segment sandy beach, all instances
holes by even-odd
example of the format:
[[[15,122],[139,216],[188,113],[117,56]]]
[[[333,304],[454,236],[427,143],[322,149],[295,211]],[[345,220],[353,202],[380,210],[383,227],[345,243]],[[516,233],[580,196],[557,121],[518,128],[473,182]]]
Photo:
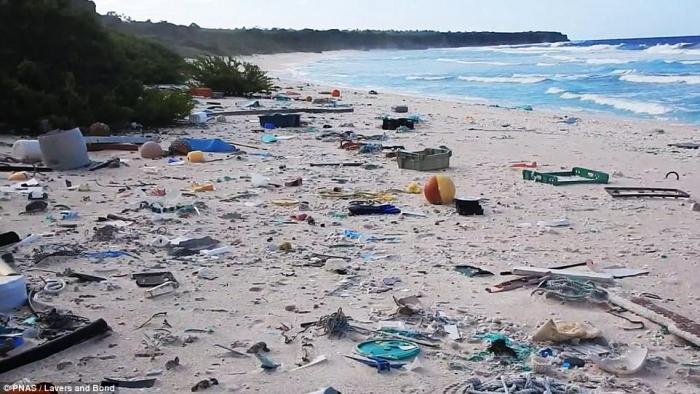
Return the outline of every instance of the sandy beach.
[[[27,197],[15,193],[2,203],[1,229],[22,235],[43,234],[42,239],[14,254],[18,271],[37,289],[66,269],[106,277],[107,281],[82,283],[67,277],[65,289],[41,302],[90,320],[102,318],[113,328],[112,334],[0,375],[2,383],[23,380],[96,383],[105,378],[156,378],[156,385],[142,392],[186,393],[200,380],[214,378],[220,383],[202,392],[308,393],[330,386],[343,393],[448,393],[450,386],[477,377],[485,381],[527,372],[528,360],[504,365],[490,358],[472,359],[488,346],[473,335],[496,331],[540,349],[562,346],[529,342],[534,330],[549,319],[591,323],[609,344],[641,344],[649,350],[644,369],[628,376],[606,373],[589,360],[583,368],[571,370],[554,364],[547,376],[600,393],[698,393],[699,350],[652,322],[626,311],[619,314],[644,323],[643,329],[629,330],[634,324],[608,312],[608,306],[546,298],[531,286],[492,294],[486,288],[517,276],[499,274],[519,266],[552,267],[585,262],[649,271],[646,275],[616,279],[608,291],[628,298],[643,293],[655,295],[653,302],[697,322],[700,318],[700,213],[691,209],[693,197],[700,200],[699,150],[672,147],[668,144],[699,141],[698,127],[580,112],[529,111],[430,98],[343,88],[338,104],[352,106],[353,113],[302,114],[303,128],[274,129],[279,141],[264,145],[257,116],[226,116],[226,121],[160,130],[164,148],[177,137],[215,138],[265,149],[241,148],[247,155],[207,154],[209,162],[172,165],[166,160],[144,160],[135,152],[102,151],[89,153],[94,161],[118,157],[129,165],[95,171],[77,170],[35,174],[49,195],[46,213],[24,214]],[[372,335],[351,331],[341,338],[329,337],[313,326],[284,343],[307,324],[341,309],[354,325],[375,330],[391,322],[403,322],[406,328],[431,332],[439,321],[458,327],[458,339],[442,336],[435,347],[420,346],[419,364],[383,373],[344,356]],[[397,168],[396,158],[339,149],[340,140],[327,133],[347,131],[366,136],[385,135],[384,146],[401,145],[411,152],[444,145],[452,149],[450,168],[432,173]],[[459,216],[453,205],[430,205],[422,195],[403,192],[410,182],[423,184],[436,172],[450,176],[459,196],[480,196],[484,216]],[[610,184],[550,185],[523,180],[521,171],[510,167],[515,162],[537,162],[539,171],[550,172],[582,167],[610,174]],[[350,200],[330,197],[321,192],[335,189],[345,192],[388,192],[393,205],[410,214],[346,216]],[[232,250],[220,256],[171,256],[153,241],[161,235],[168,239],[210,237]],[[130,276],[143,271],[171,271],[181,285],[174,293],[150,299]],[[603,186],[677,188],[691,195],[690,199],[612,198]],[[165,204],[197,204],[197,211],[185,217],[139,209],[141,202],[158,200],[150,192],[158,186],[179,197]],[[53,257],[35,264],[36,253],[62,245],[93,251],[119,250],[129,254],[117,258]],[[410,133],[382,130],[380,117],[402,104],[422,120]],[[250,58],[275,76],[292,64],[319,58],[324,54],[286,54]],[[328,98],[332,86],[319,86],[302,81],[276,80],[281,92],[297,92],[299,97]],[[396,298],[418,295],[424,312],[412,317],[396,315]],[[106,240],[93,238],[108,213],[130,219]],[[272,370],[261,369],[259,360],[244,351],[260,340],[271,350],[264,355],[280,366]],[[259,99],[262,109],[320,107],[306,102]],[[468,265],[491,271],[495,276],[469,277],[455,270],[456,265]],[[323,355],[326,361],[295,371],[305,350],[310,360]],[[310,163],[359,162],[369,165],[354,167],[316,167]],[[227,111],[239,110],[244,98],[218,100]],[[72,221],[59,219],[63,204],[80,215]],[[213,182],[215,191],[191,192],[194,183]],[[268,179],[266,187],[254,187],[250,179],[257,174]],[[315,224],[289,219],[299,213],[313,217]],[[66,183],[89,186],[89,191],[68,190]],[[345,229],[361,233],[361,239],[344,238]],[[177,357],[180,365],[167,369],[165,363]],[[242,351],[238,357],[216,344]],[[284,184],[301,177],[300,187]],[[11,144],[15,139],[3,135],[1,141]],[[4,144],[0,153],[9,155],[10,147]],[[580,118],[571,124],[565,122],[567,116]],[[280,250],[288,242],[292,250]]]

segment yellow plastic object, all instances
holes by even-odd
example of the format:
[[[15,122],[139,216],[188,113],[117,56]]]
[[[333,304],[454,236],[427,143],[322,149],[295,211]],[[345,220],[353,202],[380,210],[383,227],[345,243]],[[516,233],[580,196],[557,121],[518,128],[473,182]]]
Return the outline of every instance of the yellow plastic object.
[[[192,189],[193,192],[201,192],[214,191],[215,189],[213,183],[209,183],[201,184],[194,183]]]
[[[413,194],[420,194],[422,191],[422,189],[420,185],[416,182],[411,182],[405,187],[406,192]]]
[[[204,162],[205,158],[204,157],[204,153],[201,151],[192,151],[187,154],[187,159],[189,162],[198,163]]]
[[[8,180],[13,181],[25,181],[29,179],[29,176],[27,172],[21,171],[19,172],[14,172],[9,175]]]
[[[300,203],[299,202],[298,200],[284,199],[281,199],[277,200],[272,200],[271,202],[272,204],[277,206],[288,207],[296,206]]]

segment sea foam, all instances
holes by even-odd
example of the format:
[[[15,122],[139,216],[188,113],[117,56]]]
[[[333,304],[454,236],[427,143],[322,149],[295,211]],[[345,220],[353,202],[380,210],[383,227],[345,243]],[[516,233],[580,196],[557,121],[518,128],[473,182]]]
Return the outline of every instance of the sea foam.
[[[682,83],[694,85],[696,84],[700,84],[700,75],[652,75],[630,74],[623,74],[619,79],[623,81],[639,83],[648,83],[665,84]]]
[[[594,102],[595,103],[601,105],[611,106],[615,108],[641,114],[660,115],[670,112],[672,110],[660,104],[645,102],[631,100],[594,94],[577,94],[569,92],[564,92],[560,97],[563,99],[578,99],[582,101]]]

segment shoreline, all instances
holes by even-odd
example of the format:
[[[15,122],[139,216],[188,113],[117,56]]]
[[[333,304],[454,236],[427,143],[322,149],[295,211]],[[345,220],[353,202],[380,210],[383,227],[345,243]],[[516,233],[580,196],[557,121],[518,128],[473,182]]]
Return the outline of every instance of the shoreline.
[[[348,394],[372,392],[414,394],[440,393],[475,376],[483,381],[522,374],[529,361],[504,364],[490,356],[475,360],[489,346],[475,336],[495,331],[537,349],[550,346],[558,356],[573,352],[568,346],[534,342],[531,335],[548,319],[589,323],[601,331],[604,342],[614,345],[640,343],[649,350],[649,366],[631,376],[612,376],[587,359],[585,367],[569,371],[553,358],[549,378],[606,392],[696,393],[698,384],[681,363],[698,363],[697,350],[652,322],[630,313],[624,315],[647,324],[643,330],[628,330],[629,323],[588,302],[566,302],[531,293],[535,287],[492,293],[485,289],[514,278],[514,267],[552,267],[593,261],[604,267],[619,266],[649,273],[616,280],[606,291],[626,297],[648,292],[660,297],[653,302],[697,322],[700,302],[700,212],[692,211],[690,199],[618,199],[605,192],[604,186],[678,188],[699,199],[700,181],[697,172],[700,151],[671,148],[668,144],[698,137],[696,128],[663,124],[661,133],[656,122],[583,116],[575,125],[564,124],[560,115],[474,105],[437,99],[342,89],[340,103],[351,105],[354,112],[302,114],[303,127],[263,130],[255,115],[225,116],[222,121],[160,129],[165,149],[177,138],[217,138],[237,144],[249,154],[207,153],[207,162],[171,165],[168,158],[144,159],[137,152],[107,151],[90,152],[90,159],[102,162],[118,156],[128,167],[61,171],[33,175],[48,193],[46,213],[24,214],[28,197],[14,194],[1,206],[4,227],[21,235],[46,234],[32,245],[14,254],[18,270],[32,288],[43,288],[47,279],[68,281],[62,292],[42,297],[44,303],[93,320],[103,318],[114,330],[110,337],[77,345],[56,355],[4,373],[7,382],[24,378],[60,382],[153,377],[156,381],[150,392],[184,393],[201,380],[215,377],[219,385],[202,392],[285,392],[304,394],[329,386]],[[356,332],[333,338],[305,326],[339,310],[363,327],[398,326],[434,334],[442,348],[420,347],[418,369],[399,369],[384,374],[345,357],[370,336]],[[350,131],[353,141],[405,147],[410,152],[446,145],[452,150],[448,169],[424,172],[400,168],[396,159],[379,152],[365,154],[338,147]],[[423,195],[402,192],[413,182],[422,185],[436,172],[451,177],[459,196],[478,196],[485,215],[460,216],[453,205],[430,205]],[[609,184],[551,185],[526,181],[513,162],[536,162],[541,172],[562,171],[576,166],[609,173]],[[339,190],[351,194],[388,192],[405,215],[347,215],[351,199],[334,198],[326,192]],[[171,255],[160,240],[207,236],[230,248],[225,255]],[[170,271],[180,285],[173,293],[150,299],[133,280],[132,273]],[[380,117],[396,105],[405,105],[424,120],[411,132],[382,131]],[[34,263],[37,254],[80,244],[87,252],[126,251],[126,255],[101,259],[70,255]],[[270,350],[264,354],[280,367],[264,371],[255,357],[235,357],[214,345],[221,344],[241,352],[262,340]],[[292,90],[301,97],[328,98],[317,85],[281,80],[282,91]],[[419,319],[398,314],[395,299],[416,295],[424,309]],[[104,277],[106,281],[82,283],[34,268],[77,272]],[[199,207],[192,211],[155,213],[142,207],[142,201]],[[318,107],[307,102],[258,99],[262,109]],[[114,222],[108,238],[96,237],[109,222],[96,221],[110,214],[122,215],[124,223]],[[226,112],[251,101],[242,97],[217,100]],[[457,269],[464,264],[491,272],[492,276],[469,277]],[[294,368],[322,355],[327,360],[298,373]],[[310,163],[361,162],[368,166],[314,166]],[[63,221],[58,214],[67,207],[78,212],[77,218]],[[455,327],[460,338],[439,333],[447,323]],[[277,135],[278,142],[263,143],[265,133]],[[269,179],[267,188],[252,182],[255,178]],[[346,229],[368,237],[348,238]],[[194,184],[211,183],[211,188],[194,189]],[[0,142],[13,142],[14,136],[2,136]],[[676,171],[679,179],[664,177],[670,171]],[[323,262],[319,256],[341,256]],[[177,356],[179,366],[167,368]],[[302,213],[315,221],[297,219]]]
[[[469,99],[461,99],[456,95],[425,94],[403,90],[386,89],[379,87],[361,87],[343,83],[331,84],[298,76],[285,75],[282,73],[291,71],[291,66],[297,66],[315,62],[325,59],[330,56],[366,52],[374,50],[363,51],[359,50],[339,50],[337,51],[327,51],[319,53],[297,52],[245,56],[240,58],[246,61],[259,65],[273,77],[282,82],[289,84],[311,84],[323,88],[340,88],[353,91],[366,93],[367,89],[382,90],[385,94],[413,98],[430,98],[442,101],[478,106],[484,105],[489,106],[495,106],[507,109],[511,108],[486,98],[476,97],[474,99],[484,100],[483,104]],[[533,112],[537,112],[549,115],[560,115],[570,112],[570,116],[584,115],[592,119],[618,121],[664,124],[681,127],[688,127],[693,128],[700,132],[700,124],[687,123],[680,120],[651,119],[641,116],[629,115],[603,110],[594,110],[569,106],[576,111],[567,111],[560,107],[537,106],[533,108]]]

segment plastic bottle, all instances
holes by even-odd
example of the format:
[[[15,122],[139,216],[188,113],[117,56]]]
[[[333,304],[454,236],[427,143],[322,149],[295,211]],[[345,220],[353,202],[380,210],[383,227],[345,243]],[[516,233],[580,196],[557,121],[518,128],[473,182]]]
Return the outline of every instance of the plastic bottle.
[[[216,249],[204,250],[200,251],[201,254],[208,256],[215,256],[225,254],[231,251],[232,250],[232,246],[223,246],[225,247],[214,248]]]
[[[62,220],[68,220],[77,219],[79,215],[78,216],[78,212],[70,210],[68,211],[62,211],[60,212]]]
[[[39,234],[31,234],[19,242],[15,245],[15,248],[20,248],[31,244],[41,239],[43,235]]]
[[[251,182],[253,187],[264,187],[268,185],[268,179],[260,174],[255,174],[255,173],[251,175]]]
[[[143,166],[145,167],[142,167],[143,172],[147,174],[151,174],[156,175],[160,172],[158,167],[147,166]]]
[[[167,237],[160,235],[152,241],[152,245],[154,246],[161,247],[165,247],[169,245],[170,244],[170,240]]]

